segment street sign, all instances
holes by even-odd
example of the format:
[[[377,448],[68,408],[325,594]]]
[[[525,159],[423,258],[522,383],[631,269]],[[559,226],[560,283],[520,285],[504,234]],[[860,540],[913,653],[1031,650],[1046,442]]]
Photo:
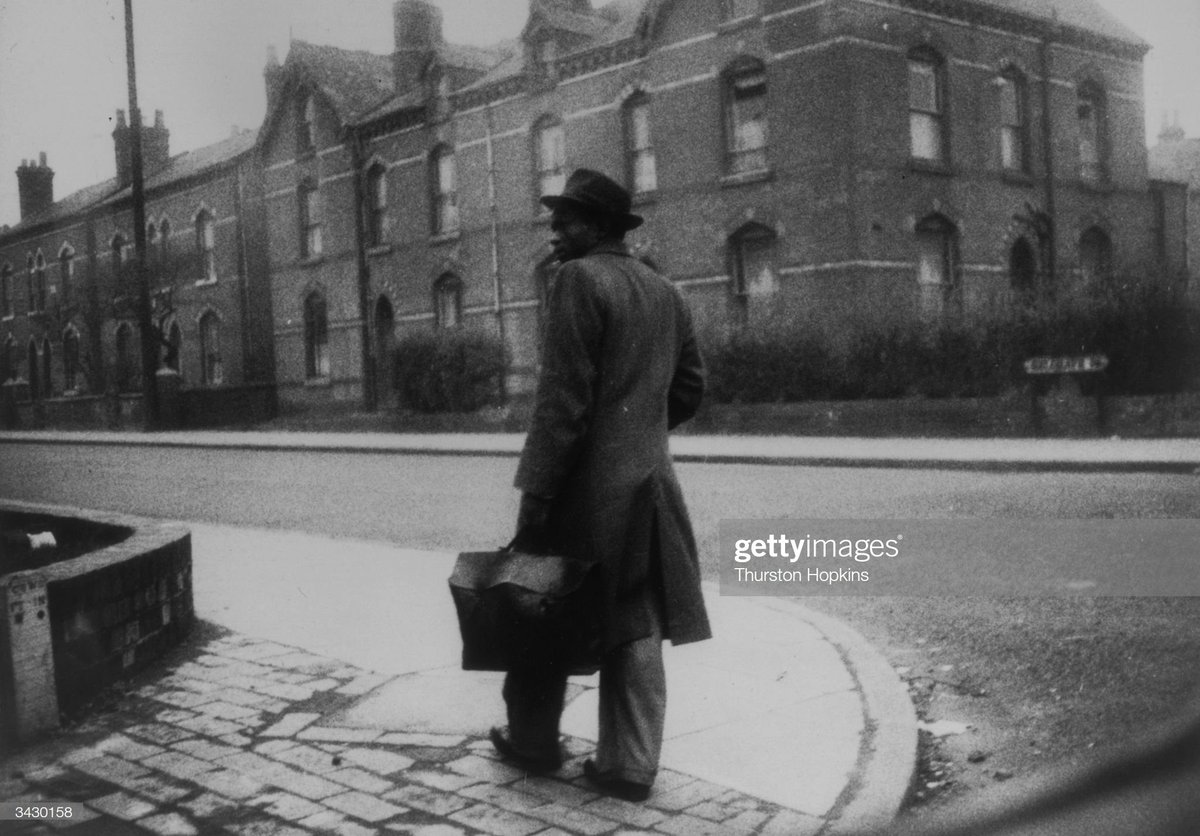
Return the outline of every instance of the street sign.
[[[1092,373],[1104,371],[1110,362],[1105,354],[1090,354],[1092,355],[1055,357],[1045,356],[1033,357],[1024,361],[1024,369],[1026,373],[1032,375],[1043,374],[1063,374]]]

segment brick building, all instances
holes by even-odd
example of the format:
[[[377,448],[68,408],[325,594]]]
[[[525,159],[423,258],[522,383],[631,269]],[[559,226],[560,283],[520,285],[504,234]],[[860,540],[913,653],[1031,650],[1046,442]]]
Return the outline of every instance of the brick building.
[[[1179,272],[1185,200],[1180,182],[1148,176],[1142,93],[1143,42],[1089,0],[616,0],[596,9],[586,0],[534,0],[519,38],[484,49],[446,43],[439,10],[426,0],[397,0],[393,7],[394,51],[384,56],[293,41],[283,64],[270,55],[265,73],[269,111],[259,132],[170,159],[161,123],[149,131],[148,157],[163,163],[147,180],[152,233],[189,258],[172,296],[183,376],[192,387],[275,380],[287,405],[386,403],[392,392],[390,367],[395,339],[417,330],[469,327],[496,333],[509,349],[508,392],[527,391],[536,365],[542,303],[551,277],[548,219],[537,198],[557,191],[575,166],[599,168],[626,182],[645,221],[629,242],[684,288],[706,335],[783,316],[837,333],[848,324],[936,323],[1078,294],[1103,284]],[[107,366],[119,383],[129,324],[110,273],[129,231],[128,190],[119,177],[53,204],[48,167],[22,165],[22,222],[0,237],[6,370],[38,393],[80,390],[64,359],[76,355],[94,357],[91,390]],[[94,315],[89,323],[70,277],[83,269]]]
[[[511,351],[511,389],[521,390],[535,364],[539,309],[545,291],[548,219],[537,198],[557,191],[574,166],[597,167],[627,182],[646,221],[630,241],[687,291],[705,331],[781,312],[835,329],[848,322],[928,321],[1074,294],[1095,285],[1153,273],[1156,235],[1175,226],[1156,221],[1143,132],[1142,58],[1148,46],[1089,0],[939,2],[931,0],[617,0],[595,10],[586,0],[534,0],[518,41],[479,51],[445,44],[438,10],[422,0],[400,0],[394,5],[395,53],[377,56],[294,42],[285,64],[268,66],[269,114],[261,135],[271,242],[270,256],[281,394],[295,401],[374,398],[363,377],[385,382],[390,341],[411,329],[475,325],[500,333]]]
[[[1191,298],[1200,300],[1200,137],[1188,137],[1178,121],[1169,122],[1165,120],[1157,142],[1149,151],[1149,167],[1158,200],[1155,208],[1160,220],[1156,228],[1156,240],[1171,276],[1184,283]]]
[[[113,135],[116,176],[55,202],[52,171],[43,154],[37,162],[23,162],[18,171],[21,221],[0,233],[0,376],[17,400],[57,405],[61,414],[83,413],[69,404],[113,392],[141,391],[141,361],[132,221],[130,128],[120,110]],[[148,270],[155,324],[162,334],[161,363],[179,373],[184,389],[216,389],[272,382],[274,364],[266,276],[260,169],[254,157],[256,131],[242,131],[214,145],[173,156],[169,154],[169,133],[159,111],[153,124],[143,127]]]

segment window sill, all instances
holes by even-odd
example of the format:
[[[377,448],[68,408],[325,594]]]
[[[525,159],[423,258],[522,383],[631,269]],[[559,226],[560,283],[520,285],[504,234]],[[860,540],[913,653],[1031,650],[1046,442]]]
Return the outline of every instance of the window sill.
[[[194,286],[199,287],[209,286],[212,285],[216,285],[218,282],[217,278],[213,277],[215,278],[197,280],[194,282]]]
[[[1010,183],[1018,185],[1032,185],[1036,182],[1034,176],[1030,173],[1024,170],[1007,168],[1002,170],[1001,175],[1003,180]]]
[[[436,233],[430,236],[429,243],[434,245],[457,241],[461,238],[461,229],[455,229],[451,231]]]
[[[735,187],[772,180],[774,176],[773,172],[770,168],[758,170],[725,175],[720,178],[720,184],[722,188]]]
[[[546,209],[541,209],[534,217],[532,221],[533,225],[549,225],[552,219],[552,213]]]
[[[652,191],[640,192],[633,195],[632,200],[632,205],[637,206],[652,205],[656,203],[658,199],[658,192],[656,190]]]
[[[908,169],[913,172],[949,177],[954,175],[954,171],[950,164],[944,161],[930,160],[919,158],[910,158],[908,165]]]
[[[306,378],[303,385],[307,388],[328,388],[332,386],[332,381],[331,377],[326,376],[324,377]]]
[[[296,266],[304,268],[318,266],[324,262],[324,255],[315,255],[317,256],[306,257],[302,257],[297,260]]]
[[[1093,193],[1106,195],[1111,194],[1114,190],[1112,182],[1106,178],[1102,179],[1080,178],[1078,182],[1081,188]]]
[[[393,251],[393,245],[388,243],[367,246],[366,253],[368,257],[376,257],[391,254]]]

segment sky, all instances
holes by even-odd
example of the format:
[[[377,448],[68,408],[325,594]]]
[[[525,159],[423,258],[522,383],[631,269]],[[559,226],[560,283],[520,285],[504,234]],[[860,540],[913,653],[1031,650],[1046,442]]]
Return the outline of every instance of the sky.
[[[392,51],[391,0],[133,0],[139,105],[147,124],[163,109],[173,154],[227,138],[235,128],[258,127],[266,111],[262,73],[269,45],[274,45],[283,61],[291,38],[384,54]],[[112,136],[116,109],[128,109],[123,0],[0,0],[0,226],[20,220],[15,171],[24,159],[35,160],[42,151],[55,173],[55,199],[114,175]],[[1145,62],[1147,136],[1152,143],[1162,125],[1163,113],[1176,113],[1189,136],[1200,136],[1200,0],[1097,0],[1153,47]],[[433,0],[443,9],[446,40],[468,44],[486,44],[517,35],[525,21],[529,0]]]

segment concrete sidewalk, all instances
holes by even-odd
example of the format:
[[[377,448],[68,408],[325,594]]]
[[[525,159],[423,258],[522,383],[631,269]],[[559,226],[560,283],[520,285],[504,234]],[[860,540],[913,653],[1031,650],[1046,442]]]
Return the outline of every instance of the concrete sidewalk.
[[[499,675],[462,672],[457,625],[447,585],[454,556],[304,534],[192,524],[197,616],[228,631],[219,637],[199,636],[189,655],[145,678],[119,706],[5,761],[0,797],[79,801],[85,805],[66,833],[285,833],[298,832],[456,834],[666,833],[820,834],[852,832],[890,820],[900,805],[915,765],[915,717],[903,685],[880,655],[851,630],[792,601],[721,597],[706,587],[716,639],[666,651],[670,698],[662,771],[649,802],[638,805],[601,797],[582,779],[581,766],[596,736],[596,679],[573,678],[563,729],[571,759],[559,774],[535,779],[497,760],[486,738],[487,728],[503,720]]]
[[[790,436],[718,436],[678,435],[671,438],[672,453],[677,462],[734,463],[822,466],[943,468],[1002,471],[1112,471],[1192,473],[1200,469],[1200,439],[975,439],[812,437]],[[525,438],[522,434],[435,434],[220,431],[198,431],[148,433],[120,432],[0,431],[0,443],[33,443],[138,445],[266,450],[287,449],[314,451],[455,455],[518,456]]]

